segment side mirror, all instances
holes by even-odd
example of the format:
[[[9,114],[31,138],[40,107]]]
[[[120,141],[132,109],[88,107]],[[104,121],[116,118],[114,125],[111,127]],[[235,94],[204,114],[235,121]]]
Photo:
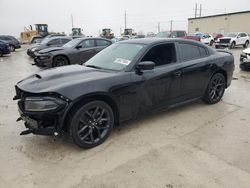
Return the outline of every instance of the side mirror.
[[[79,45],[75,47],[77,48],[76,49],[78,50],[83,47]]]
[[[142,74],[142,71],[145,70],[153,70],[155,66],[155,63],[151,61],[142,61],[144,62],[140,62],[137,66],[136,68],[137,68],[138,73]]]

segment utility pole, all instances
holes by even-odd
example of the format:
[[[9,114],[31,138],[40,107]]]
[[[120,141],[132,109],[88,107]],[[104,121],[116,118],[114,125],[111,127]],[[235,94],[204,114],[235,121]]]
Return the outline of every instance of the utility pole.
[[[161,30],[160,27],[160,22],[158,22],[158,27],[157,25],[158,30],[158,34]]]
[[[71,22],[72,28],[74,28],[74,24],[73,15],[71,13]]]
[[[127,15],[125,10],[125,29],[127,29]]]
[[[197,15],[198,6],[196,2],[195,7],[195,17],[196,19]]]
[[[202,14],[202,4],[200,4],[200,18]]]
[[[173,25],[173,20],[171,20],[170,23],[170,30],[172,33]]]

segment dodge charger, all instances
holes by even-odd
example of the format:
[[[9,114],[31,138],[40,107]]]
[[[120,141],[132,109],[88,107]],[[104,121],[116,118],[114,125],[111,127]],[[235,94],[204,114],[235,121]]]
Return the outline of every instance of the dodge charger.
[[[179,39],[161,39],[154,38],[150,39],[137,39],[124,41],[116,43],[108,47],[90,59],[83,65],[72,65],[44,70],[28,77],[17,83],[15,87],[17,93],[13,100],[17,100],[20,117],[18,120],[23,120],[26,128],[20,135],[23,135],[31,133],[39,135],[57,135],[67,132],[75,143],[82,148],[92,148],[104,142],[108,137],[114,127],[122,124],[123,122],[148,113],[155,111],[167,109],[202,99],[206,104],[213,104],[217,103],[222,99],[225,89],[230,86],[234,69],[234,57],[229,52],[223,51],[219,51],[195,41]]]

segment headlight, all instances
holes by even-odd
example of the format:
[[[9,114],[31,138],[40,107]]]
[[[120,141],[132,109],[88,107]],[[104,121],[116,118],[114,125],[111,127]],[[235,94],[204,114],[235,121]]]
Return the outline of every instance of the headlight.
[[[51,57],[49,56],[39,56],[37,57],[41,60],[49,59]]]
[[[34,48],[30,50],[33,52],[37,50],[37,49],[38,48]]]
[[[51,97],[27,97],[24,103],[25,111],[34,112],[39,112],[50,111],[58,109],[60,107],[61,107],[66,104],[66,102],[60,99]]]

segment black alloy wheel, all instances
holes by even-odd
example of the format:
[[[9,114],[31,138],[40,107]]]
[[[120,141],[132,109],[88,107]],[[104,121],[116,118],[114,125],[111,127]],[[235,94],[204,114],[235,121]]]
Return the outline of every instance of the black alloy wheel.
[[[217,74],[214,74],[209,83],[205,94],[203,100],[208,104],[214,104],[219,102],[223,96],[225,91],[226,83],[225,84],[225,79],[224,75],[220,73],[215,73]]]
[[[79,147],[87,149],[92,148],[104,142],[110,134],[113,128],[114,122],[114,114],[110,106],[106,103],[102,101],[93,101],[86,104],[77,110],[75,114],[71,114],[73,115],[70,126],[70,134],[75,144],[77,144]]]
[[[69,63],[68,59],[64,56],[56,56],[53,60],[52,66],[55,67],[64,66],[69,64]]]

